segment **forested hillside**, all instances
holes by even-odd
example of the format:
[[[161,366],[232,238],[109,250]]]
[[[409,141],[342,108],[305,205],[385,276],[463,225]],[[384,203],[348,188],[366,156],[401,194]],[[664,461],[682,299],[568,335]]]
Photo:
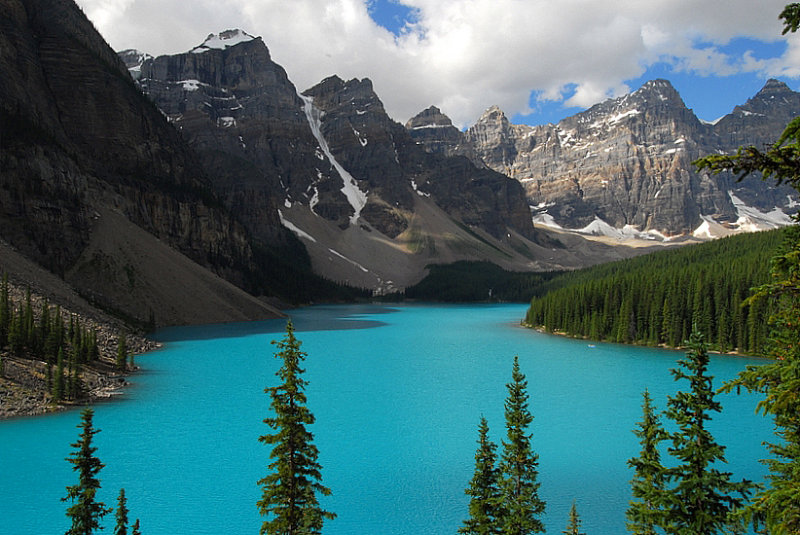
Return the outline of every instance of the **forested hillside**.
[[[767,330],[767,312],[761,302],[746,303],[751,288],[767,282],[771,258],[782,240],[782,230],[731,237],[703,244],[684,247],[559,275],[540,287],[532,300],[524,322],[530,326],[595,340],[652,345],[680,346],[695,329],[703,334],[710,347],[723,352],[734,351],[750,354],[762,354]]]

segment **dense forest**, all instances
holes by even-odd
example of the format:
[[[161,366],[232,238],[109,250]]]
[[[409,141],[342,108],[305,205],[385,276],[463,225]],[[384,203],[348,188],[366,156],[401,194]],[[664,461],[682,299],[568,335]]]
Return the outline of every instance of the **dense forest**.
[[[692,245],[558,275],[532,290],[533,300],[524,320],[527,325],[573,336],[616,342],[678,347],[695,331],[703,335],[710,348],[723,352],[734,351],[750,354],[763,354],[767,333],[767,311],[762,301],[748,299],[752,289],[768,282],[770,261],[781,241],[784,230],[734,236],[699,245]]]
[[[461,302],[480,302],[491,301],[514,302],[527,302],[536,291],[560,272],[513,272],[507,271],[490,262],[470,261],[459,261],[451,264],[428,266],[429,274],[417,284],[407,288],[404,294],[404,298],[428,301]]]

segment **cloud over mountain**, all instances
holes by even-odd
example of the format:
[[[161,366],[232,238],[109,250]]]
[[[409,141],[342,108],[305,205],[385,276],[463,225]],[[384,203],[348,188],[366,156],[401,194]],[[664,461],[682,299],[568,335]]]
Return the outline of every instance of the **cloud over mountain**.
[[[402,122],[430,104],[438,106],[460,126],[473,123],[488,105],[497,104],[511,114],[526,113],[549,101],[584,107],[631,90],[625,82],[641,76],[652,65],[662,63],[672,70],[706,76],[723,76],[752,71],[764,76],[798,77],[800,42],[796,36],[781,37],[778,17],[785,0],[763,0],[756,5],[750,0],[622,0],[612,3],[602,0],[390,0],[407,8],[409,15],[394,33],[377,24],[371,16],[383,3],[373,0],[194,0],[190,8],[176,0],[78,0],[80,4],[115,49],[138,47],[151,54],[175,53],[189,50],[211,32],[237,27],[263,37],[273,55],[300,88],[307,88],[333,73],[346,78],[369,76],[382,97],[391,116]],[[777,43],[766,56],[758,50],[762,42]]]

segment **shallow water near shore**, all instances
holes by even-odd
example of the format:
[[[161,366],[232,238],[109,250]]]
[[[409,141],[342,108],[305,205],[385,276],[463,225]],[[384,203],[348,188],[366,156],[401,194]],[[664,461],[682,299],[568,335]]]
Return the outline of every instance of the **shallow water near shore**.
[[[632,431],[641,417],[641,392],[648,387],[658,410],[666,407],[666,396],[689,386],[669,374],[683,352],[586,342],[541,334],[518,326],[525,311],[524,305],[344,305],[307,307],[291,313],[305,358],[308,404],[318,422],[311,427],[321,456],[323,483],[334,492],[321,503],[339,516],[325,524],[324,534],[442,535],[455,533],[468,512],[465,488],[472,475],[479,418],[488,418],[491,439],[499,444],[504,436],[503,404],[515,354],[528,380],[534,450],[539,454],[541,495],[547,502],[546,531],[558,534],[566,526],[569,507],[575,499],[585,532],[604,535],[624,532],[631,474],[625,460],[639,453],[639,445]],[[145,535],[256,533],[262,522],[255,505],[261,494],[256,481],[267,473],[269,450],[257,437],[270,431],[261,421],[269,415],[269,398],[262,390],[277,383],[274,373],[280,366],[270,341],[282,338],[286,320],[166,329],[155,334],[166,348],[136,358],[141,370],[120,399],[95,405],[96,452],[102,463],[100,499],[114,507],[120,487],[125,488],[131,520],[139,518]],[[78,436],[79,411],[0,422],[0,534],[53,534],[68,530],[63,498],[66,486],[77,481],[66,458]],[[717,441],[727,446],[728,469],[738,478],[763,479],[764,440],[772,440],[770,421],[754,414],[755,395],[720,395],[725,410],[710,423]],[[711,369],[717,387],[757,359],[713,355]],[[107,516],[105,533],[113,530],[113,515]]]

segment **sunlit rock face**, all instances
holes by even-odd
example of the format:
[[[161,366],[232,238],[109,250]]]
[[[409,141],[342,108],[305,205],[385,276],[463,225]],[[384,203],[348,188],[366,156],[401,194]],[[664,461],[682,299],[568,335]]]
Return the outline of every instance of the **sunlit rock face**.
[[[793,213],[796,196],[790,188],[777,188],[754,179],[739,182],[727,174],[713,176],[697,173],[691,162],[707,154],[732,152],[741,144],[751,144],[761,147],[777,138],[790,119],[800,113],[800,95],[778,81],[770,80],[757,95],[714,124],[701,122],[685,104],[677,92],[667,80],[652,80],[631,94],[604,102],[555,124],[532,126],[512,124],[497,106],[492,107],[460,137],[454,135],[446,141],[436,140],[424,145],[428,150],[438,150],[441,145],[470,147],[490,168],[521,181],[538,222],[597,233],[598,220],[611,229],[627,229],[659,237],[691,234],[709,220],[729,229],[752,229],[753,217],[760,220],[755,226],[762,228],[789,222],[786,213]]]

